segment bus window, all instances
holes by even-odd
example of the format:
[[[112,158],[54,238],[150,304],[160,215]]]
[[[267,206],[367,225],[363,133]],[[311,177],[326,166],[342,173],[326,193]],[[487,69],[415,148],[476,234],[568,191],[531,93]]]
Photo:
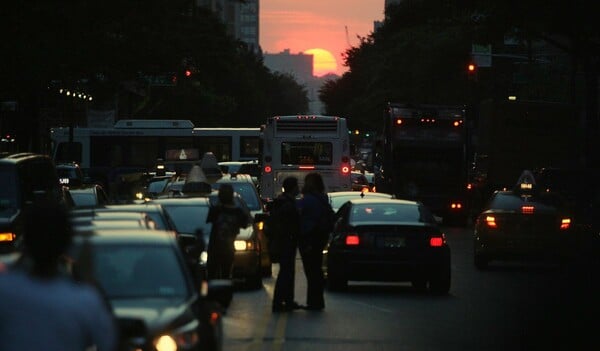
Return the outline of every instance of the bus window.
[[[240,139],[240,155],[241,157],[258,159],[259,155],[259,142],[260,138],[257,136],[241,136]]]
[[[332,165],[332,143],[326,142],[281,142],[281,164],[298,165],[306,164],[321,165]]]

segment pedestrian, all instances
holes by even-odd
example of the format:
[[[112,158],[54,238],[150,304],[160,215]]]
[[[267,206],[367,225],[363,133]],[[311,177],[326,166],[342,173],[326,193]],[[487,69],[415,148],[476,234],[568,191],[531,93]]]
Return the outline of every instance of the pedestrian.
[[[303,307],[294,300],[295,266],[298,236],[300,228],[300,219],[296,203],[296,198],[299,193],[298,179],[294,177],[286,177],[283,182],[283,193],[278,196],[274,201],[271,207],[269,215],[269,249],[277,253],[279,264],[279,270],[275,284],[272,308],[272,312],[277,312],[292,311]]]
[[[307,281],[307,302],[306,309],[318,311],[323,310],[325,306],[324,299],[324,277],[322,267],[323,254],[322,252],[327,242],[330,233],[333,227],[333,211],[329,203],[322,177],[319,173],[310,173],[305,176],[304,185],[302,191],[302,197],[298,202],[298,206],[300,213],[300,232],[298,244]]]
[[[25,231],[23,237],[23,248],[19,260],[0,273],[0,350],[7,351],[17,350],[74,351],[93,349],[100,351],[114,351],[117,347],[117,332],[115,320],[106,301],[98,290],[92,285],[75,281],[65,268],[63,259],[72,241],[72,230],[69,220],[67,210],[58,203],[44,203],[34,203],[25,210]]]
[[[234,245],[235,238],[239,233],[241,228],[245,228],[250,224],[249,214],[234,204],[234,188],[229,184],[223,184],[219,187],[218,196],[218,203],[214,206],[210,207],[207,217],[206,222],[212,224],[208,247],[208,253],[207,270],[209,279],[231,279],[235,248]]]

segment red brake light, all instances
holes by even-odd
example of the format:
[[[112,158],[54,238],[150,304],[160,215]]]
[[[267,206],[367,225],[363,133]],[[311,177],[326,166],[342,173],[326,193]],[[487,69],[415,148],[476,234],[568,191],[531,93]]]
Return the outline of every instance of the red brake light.
[[[314,170],[315,168],[315,166],[311,165],[307,166],[299,166],[299,169],[302,170]]]
[[[452,209],[457,210],[462,209],[462,204],[459,202],[453,202],[453,204],[452,202],[450,206],[451,208]]]
[[[563,218],[561,221],[560,229],[563,230],[569,229],[571,221],[569,218]]]
[[[443,246],[444,242],[444,237],[439,237],[435,236],[437,237],[431,237],[429,243],[431,247],[439,247]]]
[[[341,170],[343,174],[348,174],[350,171],[350,167],[348,166],[343,166]]]
[[[354,246],[359,245],[360,241],[359,236],[356,234],[348,234],[346,237],[345,242],[347,246]]]
[[[535,207],[530,205],[525,205],[521,207],[521,209],[523,214],[533,214],[535,209]]]
[[[271,173],[272,169],[272,167],[268,165],[267,164],[264,168],[265,173]]]

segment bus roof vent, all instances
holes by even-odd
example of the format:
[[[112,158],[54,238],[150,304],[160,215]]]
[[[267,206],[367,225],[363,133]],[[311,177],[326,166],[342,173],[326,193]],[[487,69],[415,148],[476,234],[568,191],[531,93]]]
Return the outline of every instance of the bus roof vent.
[[[189,120],[156,120],[134,119],[124,119],[116,122],[114,128],[136,128],[159,129],[190,129],[194,128],[194,124]]]
[[[313,132],[337,132],[338,128],[338,119],[333,117],[329,118],[297,118],[295,116],[292,118],[280,118],[276,120],[276,130],[279,132],[304,132],[308,131]]]

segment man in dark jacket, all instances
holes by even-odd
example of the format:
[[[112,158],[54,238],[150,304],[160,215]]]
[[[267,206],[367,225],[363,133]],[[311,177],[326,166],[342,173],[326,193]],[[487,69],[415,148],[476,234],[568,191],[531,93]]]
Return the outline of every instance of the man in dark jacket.
[[[275,286],[272,308],[273,312],[291,311],[302,307],[294,300],[295,265],[297,246],[298,234],[300,226],[299,215],[296,205],[296,197],[299,193],[298,180],[294,177],[287,177],[283,183],[283,192],[275,199],[270,211],[271,235],[271,248],[279,253],[279,265],[280,267]]]

